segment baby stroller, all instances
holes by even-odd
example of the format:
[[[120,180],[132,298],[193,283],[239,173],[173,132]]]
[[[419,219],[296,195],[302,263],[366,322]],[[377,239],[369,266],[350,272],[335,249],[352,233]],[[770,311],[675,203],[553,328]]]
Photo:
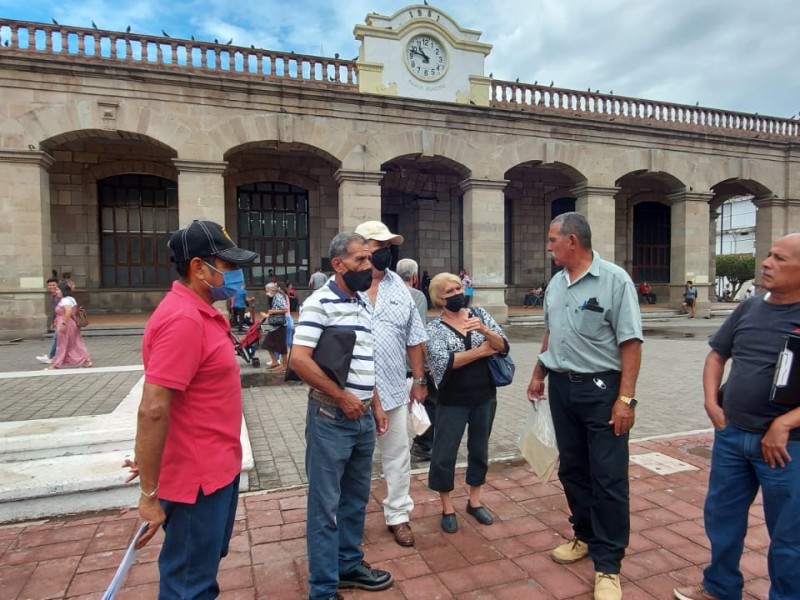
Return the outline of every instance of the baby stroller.
[[[253,323],[245,333],[239,339],[231,332],[231,337],[233,341],[236,353],[255,368],[260,367],[260,359],[255,355],[261,335],[261,327],[266,319],[262,319]]]

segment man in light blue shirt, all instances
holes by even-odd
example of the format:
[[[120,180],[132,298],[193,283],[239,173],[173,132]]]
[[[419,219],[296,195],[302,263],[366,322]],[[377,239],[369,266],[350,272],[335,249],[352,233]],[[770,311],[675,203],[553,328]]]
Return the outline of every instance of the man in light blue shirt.
[[[602,259],[592,250],[590,226],[583,215],[571,211],[552,220],[548,236],[548,249],[557,265],[564,267],[547,286],[544,304],[546,333],[528,390],[529,401],[536,402],[544,397],[544,378],[549,375],[549,398],[560,457],[559,474],[571,512],[574,538],[551,551],[551,559],[560,564],[571,563],[590,555],[595,567],[595,600],[620,600],[622,596],[619,576],[622,559],[629,541],[628,433],[635,421],[635,387],[640,367],[642,334],[637,292],[628,274],[621,267]]]
[[[391,246],[403,244],[403,237],[390,231],[386,225],[378,221],[368,221],[358,226],[355,231],[366,239],[372,253],[373,281],[367,293],[373,308],[373,323],[376,387],[389,421],[388,430],[378,440],[387,487],[387,497],[383,502],[385,522],[400,546],[413,546],[414,538],[410,526],[410,514],[414,504],[409,494],[410,482],[410,453],[407,427],[409,399],[423,403],[427,396],[427,382],[424,371],[424,349],[427,336],[418,311],[403,280],[389,269],[392,259]],[[406,353],[410,360],[413,379],[410,394],[407,385]]]

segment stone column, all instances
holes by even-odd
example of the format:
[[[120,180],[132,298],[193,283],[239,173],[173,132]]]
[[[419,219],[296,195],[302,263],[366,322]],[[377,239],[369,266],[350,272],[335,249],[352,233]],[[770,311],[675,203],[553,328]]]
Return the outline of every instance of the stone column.
[[[611,262],[615,262],[616,220],[616,204],[615,195],[620,189],[616,187],[607,188],[582,184],[570,190],[576,198],[576,211],[584,215],[589,222],[592,232],[592,245],[602,258]]]
[[[710,201],[713,194],[680,192],[667,196],[671,203],[671,244],[670,267],[670,305],[677,307],[682,302],[684,285],[687,280],[691,280],[698,291],[697,315],[705,317],[710,312],[709,293],[709,237]]]
[[[474,292],[473,303],[486,309],[501,323],[507,321],[508,309],[505,303],[504,203],[504,191],[508,182],[504,180],[496,181],[491,180],[465,179],[459,184],[464,193],[463,202],[464,239],[463,241],[465,266],[474,283]]]
[[[339,186],[339,231],[352,231],[362,222],[372,220],[381,220],[381,188],[380,184],[385,173],[381,171],[353,171],[340,169],[333,175]]]
[[[719,290],[719,295],[717,289],[716,258],[719,249],[717,243],[717,219],[720,215],[720,209],[709,209],[709,253],[708,263],[709,283],[709,294],[712,301],[724,292],[724,285]]]
[[[50,295],[45,292],[45,281],[50,275],[52,267],[50,187],[48,170],[55,161],[50,155],[39,151],[24,151],[0,150],[0,178],[5,184],[0,191],[0,339],[40,336],[46,329],[48,309],[47,302],[51,301]]]
[[[752,201],[757,208],[756,215],[755,245],[756,249],[756,280],[758,283],[761,262],[765,259],[773,242],[783,236],[800,230],[800,200],[773,198],[757,198]]]
[[[179,225],[184,227],[194,220],[209,220],[226,226],[224,173],[227,166],[227,162],[172,159],[178,171],[178,203]]]

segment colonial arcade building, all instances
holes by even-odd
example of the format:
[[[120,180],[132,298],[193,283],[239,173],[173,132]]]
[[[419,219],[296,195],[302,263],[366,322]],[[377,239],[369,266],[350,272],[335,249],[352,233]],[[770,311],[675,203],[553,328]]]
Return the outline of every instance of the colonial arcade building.
[[[800,229],[800,134],[796,121],[492,79],[483,72],[491,46],[435,7],[414,4],[388,16],[371,14],[353,30],[362,47],[355,61],[118,32],[0,20],[0,327],[5,338],[40,333],[45,319],[44,281],[53,270],[70,272],[89,311],[150,311],[164,294],[172,277],[166,245],[168,233],[196,218],[220,221],[239,244],[260,253],[260,260],[246,275],[252,288],[262,283],[270,270],[303,289],[313,268],[324,264],[328,243],[337,231],[353,229],[360,221],[379,218],[406,237],[397,258],[412,257],[430,274],[466,266],[475,282],[476,301],[502,319],[509,304],[519,304],[525,289],[551,277],[553,267],[546,253],[546,234],[550,218],[570,209],[584,213],[593,226],[595,249],[630,272],[635,281],[648,280],[661,297],[677,304],[686,278],[699,285],[701,308],[713,291],[715,218],[721,203],[734,196],[749,195],[757,207],[756,248],[761,259],[774,237]]]

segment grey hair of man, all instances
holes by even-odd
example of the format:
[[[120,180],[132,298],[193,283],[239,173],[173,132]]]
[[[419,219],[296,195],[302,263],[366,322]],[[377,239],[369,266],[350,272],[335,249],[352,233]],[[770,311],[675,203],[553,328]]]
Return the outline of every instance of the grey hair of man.
[[[565,236],[574,235],[581,247],[587,250],[592,250],[591,231],[589,223],[585,216],[577,212],[567,212],[556,217],[551,221],[551,225],[560,224],[560,235]]]
[[[329,259],[340,258],[347,255],[349,246],[353,241],[357,241],[363,244],[367,244],[367,240],[359,234],[352,232],[341,232],[334,237],[331,242],[329,248]]]
[[[418,263],[414,260],[409,258],[405,258],[398,261],[395,270],[397,274],[401,277],[404,282],[412,282],[414,275],[418,275],[419,268]]]

